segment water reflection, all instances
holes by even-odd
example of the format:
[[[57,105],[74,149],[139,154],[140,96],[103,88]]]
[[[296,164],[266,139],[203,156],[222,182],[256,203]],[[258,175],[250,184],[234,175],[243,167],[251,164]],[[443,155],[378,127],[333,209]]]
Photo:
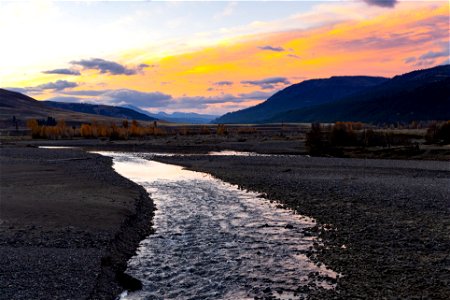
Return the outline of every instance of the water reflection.
[[[129,261],[127,272],[143,281],[143,290],[126,295],[122,294],[121,299],[252,299],[259,297],[274,299],[297,299],[302,296],[305,287],[333,287],[325,280],[318,280],[310,275],[316,272],[323,277],[335,277],[335,273],[323,267],[319,267],[309,261],[305,255],[306,250],[312,246],[313,240],[302,233],[304,229],[313,226],[314,220],[293,213],[263,199],[256,193],[243,191],[234,186],[214,178],[206,174],[184,170],[180,167],[143,159],[134,154],[102,153],[114,157],[114,168],[122,175],[144,186],[156,204],[157,209],[154,219],[155,234],[142,241],[136,255]]]

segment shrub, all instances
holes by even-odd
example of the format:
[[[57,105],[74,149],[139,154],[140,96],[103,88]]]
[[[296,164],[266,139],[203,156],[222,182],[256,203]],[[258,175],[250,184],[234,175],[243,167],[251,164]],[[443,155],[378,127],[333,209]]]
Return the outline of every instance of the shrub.
[[[352,128],[354,123],[336,122],[336,123],[333,127],[330,137],[330,141],[333,146],[352,146],[356,145],[357,141],[356,136]]]
[[[312,123],[311,125],[311,129],[306,135],[306,143],[305,143],[309,153],[315,155],[319,154],[323,152],[324,141],[323,140],[323,135],[321,125],[320,123]]]
[[[216,134],[219,135],[227,135],[228,133],[227,129],[224,124],[218,124],[217,127]]]
[[[447,122],[437,123],[431,123],[427,131],[426,138],[427,142],[431,143],[435,143],[450,144],[450,121],[445,121]]]

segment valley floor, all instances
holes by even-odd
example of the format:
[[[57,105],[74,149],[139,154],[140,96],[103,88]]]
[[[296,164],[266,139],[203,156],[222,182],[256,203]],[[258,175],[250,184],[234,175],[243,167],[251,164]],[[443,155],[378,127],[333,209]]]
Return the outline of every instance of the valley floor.
[[[310,234],[320,236],[324,245],[318,244],[311,258],[328,266],[343,275],[338,279],[337,294],[324,291],[310,297],[318,299],[377,299],[381,298],[432,299],[449,299],[450,293],[450,161],[369,160],[361,159],[317,158],[302,156],[268,156],[234,157],[198,155],[194,156],[158,157],[161,161],[182,165],[192,169],[210,173],[226,181],[248,189],[266,193],[269,199],[278,200],[284,205],[316,219],[319,223]],[[75,149],[39,149],[32,147],[4,145],[0,149],[0,266],[0,299],[113,299],[121,290],[120,284],[134,284],[133,280],[122,275],[128,258],[133,255],[139,241],[151,232],[153,205],[144,189],[116,174],[111,167],[111,159]],[[205,153],[216,148],[199,144],[179,145],[162,142],[158,145],[109,144],[111,150],[170,152],[192,152],[196,150]],[[302,151],[295,141],[286,141],[292,150]],[[267,141],[263,146],[282,152],[273,142]],[[231,149],[253,151],[242,146]],[[109,149],[106,141],[102,149]],[[95,148],[98,144],[93,143],[88,147]]]

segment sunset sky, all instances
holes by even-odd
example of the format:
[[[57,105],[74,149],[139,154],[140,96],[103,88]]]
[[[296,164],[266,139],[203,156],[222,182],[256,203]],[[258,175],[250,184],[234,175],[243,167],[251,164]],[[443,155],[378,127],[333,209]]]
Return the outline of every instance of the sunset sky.
[[[203,2],[191,1],[176,2],[160,1],[105,2],[87,1],[50,2],[46,1],[17,2],[0,0],[0,87],[17,90],[40,100],[53,100],[69,102],[90,102],[117,105],[130,104],[151,111],[179,111],[221,114],[260,103],[278,90],[306,79],[327,77],[335,75],[361,75],[392,76],[414,70],[449,63],[449,1],[358,0],[352,1],[238,1],[234,2],[216,1]]]

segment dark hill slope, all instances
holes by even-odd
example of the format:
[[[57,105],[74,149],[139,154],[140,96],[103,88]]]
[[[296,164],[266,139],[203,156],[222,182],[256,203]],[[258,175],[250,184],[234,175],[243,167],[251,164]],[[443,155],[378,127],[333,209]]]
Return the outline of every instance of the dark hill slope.
[[[408,122],[415,120],[450,120],[450,66],[446,65],[423,70],[416,71],[397,76],[382,84],[360,92],[336,102],[280,113],[265,121],[272,122],[323,122],[346,121],[359,121],[375,123]]]
[[[45,118],[52,115],[64,113],[59,109],[57,109],[45,106],[43,103],[23,94],[3,89],[0,89],[0,120],[9,119],[13,117],[11,116],[16,116],[16,118]]]
[[[0,128],[6,128],[12,126],[12,120],[15,116],[19,126],[24,127],[27,119],[47,119],[47,117],[52,117],[57,120],[64,120],[69,124],[73,124],[88,123],[94,120],[101,122],[113,123],[120,123],[124,119],[115,118],[106,116],[89,114],[56,108],[45,105],[42,101],[38,101],[30,97],[20,93],[2,89],[0,89]]]
[[[49,107],[63,109],[78,112],[97,115],[112,117],[117,118],[134,120],[149,121],[153,121],[157,119],[136,111],[129,108],[120,107],[116,106],[103,105],[80,103],[66,103],[50,101],[43,101],[44,104]]]
[[[258,123],[270,118],[280,112],[336,101],[367,88],[383,83],[388,79],[380,77],[358,76],[343,76],[341,77],[333,77],[326,79],[317,79],[307,80],[290,86],[278,92],[259,105],[238,111],[225,114],[214,121],[216,123]]]

